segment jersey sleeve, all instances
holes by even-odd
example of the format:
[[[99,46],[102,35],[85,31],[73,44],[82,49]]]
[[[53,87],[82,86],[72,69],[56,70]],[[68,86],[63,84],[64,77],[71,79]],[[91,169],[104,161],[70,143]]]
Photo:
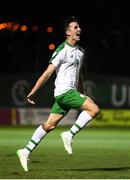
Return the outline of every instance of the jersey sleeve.
[[[82,57],[81,65],[83,66],[85,57],[85,52]]]
[[[81,66],[83,66],[85,57],[85,51],[82,51],[83,55],[82,53],[81,64]]]
[[[81,66],[83,66],[83,63],[85,58],[85,54],[86,54],[84,49],[80,46],[78,46],[80,51],[82,52],[81,62]]]
[[[62,57],[61,59],[61,53],[56,51],[52,54],[51,60],[50,58],[49,64],[53,64],[56,68],[57,67],[60,65]]]
[[[54,52],[52,55],[51,60],[50,58],[49,64],[53,64],[56,68],[57,67],[61,64],[61,62],[64,58],[64,53],[65,55],[64,51],[65,43],[62,43]]]

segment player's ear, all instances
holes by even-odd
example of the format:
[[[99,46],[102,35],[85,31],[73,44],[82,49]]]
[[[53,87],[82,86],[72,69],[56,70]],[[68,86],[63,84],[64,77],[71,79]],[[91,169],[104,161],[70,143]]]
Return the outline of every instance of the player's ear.
[[[68,28],[66,31],[66,35],[69,36],[70,36],[70,32]]]

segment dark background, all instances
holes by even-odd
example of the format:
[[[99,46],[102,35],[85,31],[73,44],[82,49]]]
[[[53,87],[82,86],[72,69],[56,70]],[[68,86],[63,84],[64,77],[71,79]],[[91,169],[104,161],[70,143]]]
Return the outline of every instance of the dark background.
[[[79,43],[86,51],[87,59],[86,57],[85,65],[88,73],[96,73],[112,75],[125,76],[130,76],[130,69],[129,71],[130,63],[130,17],[129,6],[128,2],[123,0],[119,1],[92,0],[90,1],[62,1],[58,2],[54,1],[37,1],[31,2],[24,1],[14,2],[12,1],[8,2],[6,1],[1,3],[0,23],[11,21],[20,23],[20,25],[25,24],[30,28],[25,32],[21,32],[19,29],[15,32],[8,30],[0,30],[0,74],[17,73],[22,73],[26,72],[30,73],[39,72],[43,71],[47,66],[52,53],[48,48],[49,43],[53,43],[57,46],[65,40],[64,35],[62,31],[62,22],[69,16],[73,15],[79,18],[82,31],[81,41]],[[54,29],[53,33],[47,33],[46,28],[51,25]],[[39,28],[37,32],[32,32],[31,27],[36,24]]]

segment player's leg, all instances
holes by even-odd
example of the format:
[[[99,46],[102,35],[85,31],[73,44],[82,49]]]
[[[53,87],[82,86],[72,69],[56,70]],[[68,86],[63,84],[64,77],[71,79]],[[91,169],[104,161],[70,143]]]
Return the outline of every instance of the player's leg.
[[[70,130],[62,133],[61,135],[64,145],[66,142],[66,146],[68,146],[68,151],[66,147],[66,149],[69,154],[72,154],[72,148],[73,136],[75,135],[85,126],[94,118],[99,111],[99,109],[98,107],[91,98],[84,96],[79,93],[75,91],[72,91],[71,94],[71,96],[69,96],[69,101],[68,105],[72,107],[73,108],[81,108],[79,109],[83,110],[79,115],[76,121],[72,127],[71,126]]]
[[[87,98],[83,104],[82,104],[80,108],[82,111],[79,115],[75,123],[70,129],[69,131],[72,136],[72,137],[76,134],[85,126],[98,114],[99,110],[99,108],[94,102],[91,98],[87,97]]]
[[[47,134],[48,133],[54,129],[60,120],[64,117],[67,112],[67,111],[61,108],[57,102],[55,102],[51,110],[51,112],[49,116],[48,120],[38,127],[33,134],[30,140],[27,144],[24,149],[21,149],[17,151],[17,153],[19,157],[21,164],[25,171],[28,171],[27,162],[27,160],[30,154],[37,146],[41,141]]]
[[[24,149],[19,149],[17,152],[17,154],[21,163],[21,164],[25,171],[28,171],[28,158],[30,154],[37,146],[41,141],[47,134],[48,133],[54,129],[59,121],[65,116],[61,114],[50,114],[48,120],[37,128],[34,132],[30,140],[27,144]]]

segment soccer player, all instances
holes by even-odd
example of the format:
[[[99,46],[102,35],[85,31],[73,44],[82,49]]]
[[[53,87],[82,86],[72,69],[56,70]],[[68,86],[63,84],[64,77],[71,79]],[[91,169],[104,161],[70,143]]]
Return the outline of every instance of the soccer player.
[[[90,97],[86,96],[83,89],[83,80],[82,71],[84,55],[85,55],[84,49],[79,46],[77,42],[80,40],[81,30],[79,24],[78,19],[72,16],[65,20],[65,31],[66,39],[53,53],[48,66],[41,76],[39,77],[31,91],[27,97],[28,102],[35,105],[34,96],[35,92],[50,78],[52,74],[56,71],[56,75],[55,84],[54,94],[55,102],[51,109],[50,115],[49,115],[48,119],[35,130],[30,140],[24,148],[17,151],[18,156],[21,164],[24,170],[28,172],[28,159],[30,154],[49,132],[55,129],[55,128],[60,121],[68,112],[71,108],[76,109],[80,109],[81,112],[75,122],[69,130],[61,133],[61,137],[64,145],[64,147],[68,154],[72,155],[72,147],[73,137],[84,127],[96,116],[99,111],[99,108]]]

